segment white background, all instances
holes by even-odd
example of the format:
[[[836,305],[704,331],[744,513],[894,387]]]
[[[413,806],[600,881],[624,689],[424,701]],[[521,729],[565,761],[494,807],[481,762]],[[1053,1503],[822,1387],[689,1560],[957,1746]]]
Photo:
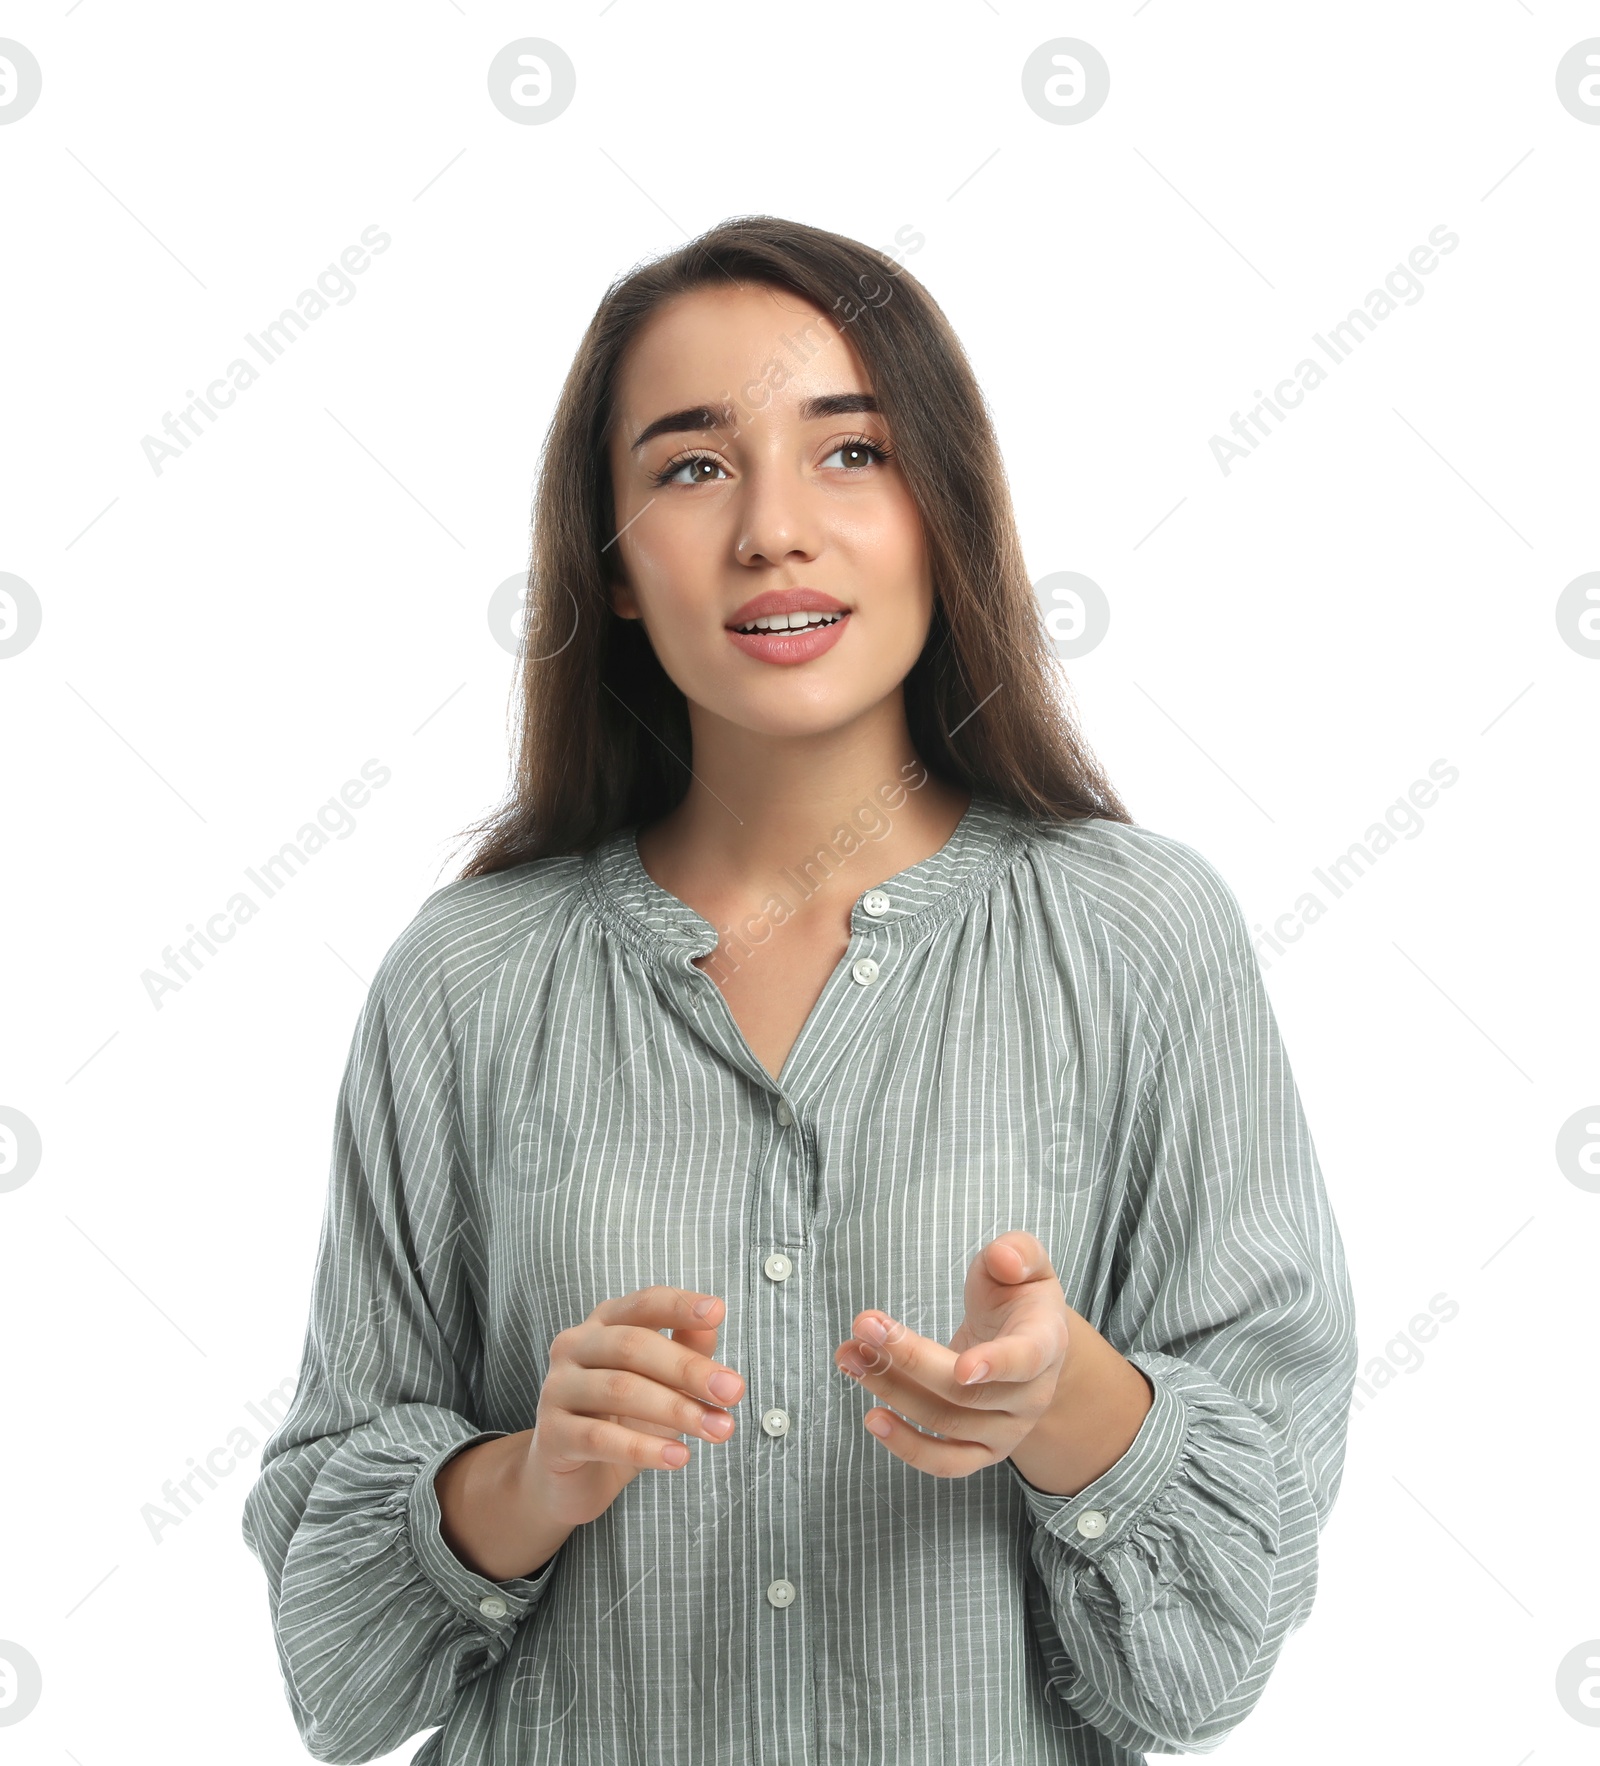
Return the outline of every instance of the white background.
[[[1555,65],[1600,13],[1562,0],[1284,4],[729,6],[414,4],[145,7],[86,0],[7,7],[0,29],[39,59],[42,98],[0,136],[5,510],[0,559],[41,601],[39,638],[0,666],[7,832],[2,1104],[37,1126],[40,1169],[0,1200],[4,1551],[0,1631],[41,1663],[43,1699],[0,1743],[20,1763],[305,1759],[278,1678],[262,1573],[238,1533],[253,1455],[154,1539],[146,1505],[217,1448],[297,1369],[341,1067],[372,970],[505,786],[511,661],[486,619],[494,587],[525,568],[535,454],[582,329],[611,278],[733,213],[769,211],[892,249],[903,227],[923,241],[904,261],[950,315],[995,412],[1032,573],[1085,572],[1110,600],[1110,635],[1068,670],[1087,733],[1138,821],[1197,846],[1267,927],[1442,758],[1460,777],[1298,942],[1262,956],[1356,1285],[1363,1367],[1396,1370],[1355,1415],[1312,1618],[1291,1637],[1258,1708],[1215,1756],[1233,1762],[1592,1762],[1597,1737],[1557,1701],[1558,1663],[1599,1631],[1593,1300],[1600,1202],[1557,1165],[1557,1131],[1600,1097],[1594,949],[1597,661],[1563,642],[1554,611],[1563,586],[1598,567],[1595,332],[1600,135],[1557,102]],[[393,245],[182,457],[154,473],[140,444],[374,223]],[[141,979],[373,758],[393,773],[337,839],[158,1010]],[[1250,457],[1222,473],[1209,442],[1278,381],[1441,224],[1461,243]],[[578,68],[575,102],[547,127],[518,127],[487,100],[490,58],[527,34],[557,41]],[[1058,35],[1086,38],[1110,64],[1110,100],[1076,127],[1043,122],[1022,99],[1022,63]],[[1458,1309],[1419,1350],[1401,1336],[1440,1293]]]

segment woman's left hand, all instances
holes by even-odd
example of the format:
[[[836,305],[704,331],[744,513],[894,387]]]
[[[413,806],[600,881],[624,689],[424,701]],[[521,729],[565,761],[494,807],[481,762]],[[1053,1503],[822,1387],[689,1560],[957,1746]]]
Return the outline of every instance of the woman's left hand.
[[[964,1287],[965,1317],[947,1347],[911,1331],[885,1313],[873,1309],[857,1314],[855,1337],[836,1350],[836,1363],[882,1402],[863,1419],[900,1459],[936,1477],[964,1477],[1006,1458],[1023,1443],[1049,1409],[1074,1348],[1071,1312],[1044,1246],[1031,1234],[1018,1230],[1004,1233],[984,1247],[970,1264]],[[883,1327],[883,1342],[872,1342],[874,1323]]]

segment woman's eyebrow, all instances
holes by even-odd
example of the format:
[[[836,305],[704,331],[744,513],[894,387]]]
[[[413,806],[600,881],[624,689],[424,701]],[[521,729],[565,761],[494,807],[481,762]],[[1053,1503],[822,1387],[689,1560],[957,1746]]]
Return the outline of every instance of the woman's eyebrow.
[[[734,426],[734,411],[727,403],[692,407],[659,417],[649,424],[630,445],[630,451],[635,451],[656,436],[669,433],[697,433]],[[828,417],[879,412],[878,402],[871,393],[850,392],[814,396],[803,401],[799,410],[800,420],[808,422]]]

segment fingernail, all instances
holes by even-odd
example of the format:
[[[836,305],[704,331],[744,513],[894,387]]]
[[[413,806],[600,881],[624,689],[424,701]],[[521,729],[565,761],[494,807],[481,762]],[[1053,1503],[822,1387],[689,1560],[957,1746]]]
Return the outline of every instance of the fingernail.
[[[737,1398],[741,1389],[741,1383],[737,1375],[726,1372],[718,1372],[711,1377],[709,1383],[711,1390],[717,1397],[729,1400]]]
[[[716,1305],[715,1297],[706,1297],[697,1302],[692,1309],[695,1316],[702,1318],[707,1317]]]
[[[866,1427],[875,1435],[881,1438],[887,1437],[890,1431],[890,1425],[886,1417],[880,1413],[874,1412],[864,1419]]]
[[[873,1344],[881,1345],[887,1340],[887,1329],[882,1321],[874,1317],[869,1317],[864,1322],[858,1334]]]
[[[985,1361],[979,1363],[975,1369],[965,1377],[963,1384],[969,1384],[976,1383],[986,1378],[990,1371],[990,1364]]]

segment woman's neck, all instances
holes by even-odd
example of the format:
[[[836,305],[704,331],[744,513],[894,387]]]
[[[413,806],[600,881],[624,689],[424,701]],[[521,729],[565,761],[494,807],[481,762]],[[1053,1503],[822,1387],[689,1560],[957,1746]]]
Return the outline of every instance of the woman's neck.
[[[639,856],[652,879],[719,925],[747,907],[757,907],[787,879],[804,874],[816,885],[807,906],[833,913],[868,889],[944,847],[970,803],[971,792],[934,776],[922,763],[908,739],[852,752],[808,741],[785,744],[745,736],[737,754],[719,744],[698,748],[689,790],[672,812],[638,831]]]

